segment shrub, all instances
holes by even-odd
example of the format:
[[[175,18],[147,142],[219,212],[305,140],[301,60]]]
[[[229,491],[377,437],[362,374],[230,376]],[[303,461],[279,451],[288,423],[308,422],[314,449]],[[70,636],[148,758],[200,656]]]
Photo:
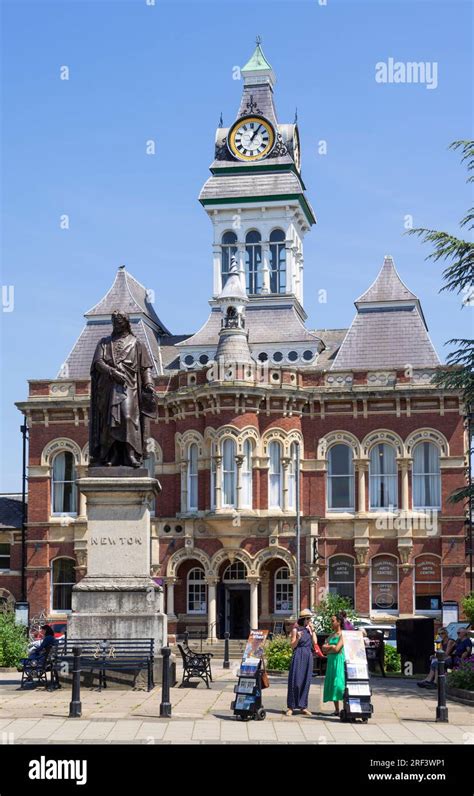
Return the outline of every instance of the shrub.
[[[462,598],[461,604],[463,612],[471,625],[474,625],[474,591]]]
[[[474,691],[474,656],[472,656],[461,663],[459,667],[451,672],[447,676],[447,685],[451,687],[473,691]]]
[[[401,657],[394,647],[385,644],[384,651],[384,667],[387,672],[401,672]]]
[[[357,615],[352,607],[350,599],[336,594],[328,593],[320,602],[318,606],[313,609],[314,616],[313,623],[317,633],[330,633],[332,630],[331,621],[331,617],[342,610],[346,611],[348,619],[352,621]]]
[[[293,651],[288,637],[280,635],[274,637],[271,641],[266,644],[265,651],[266,665],[269,670],[284,671],[288,671],[290,667]]]
[[[14,613],[9,611],[0,611],[0,667],[16,667],[22,657],[26,657],[28,645],[27,637],[24,626],[16,623]]]

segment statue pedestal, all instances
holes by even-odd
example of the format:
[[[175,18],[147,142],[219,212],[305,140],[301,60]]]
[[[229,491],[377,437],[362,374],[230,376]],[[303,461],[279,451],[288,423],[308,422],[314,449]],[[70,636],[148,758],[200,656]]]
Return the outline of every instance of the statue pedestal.
[[[153,638],[155,643],[155,685],[161,684],[161,649],[167,639],[167,617],[160,609],[162,589],[150,577],[151,568],[150,509],[151,501],[159,494],[160,486],[157,480],[149,477],[146,470],[122,467],[110,468],[89,468],[87,477],[78,480],[78,487],[87,499],[88,536],[87,545],[87,575],[72,588],[72,613],[68,622],[68,638],[79,641],[86,638],[116,639]],[[115,679],[112,673],[106,677],[111,686],[116,679],[124,686],[146,683],[146,672],[142,672],[136,679],[123,673]]]

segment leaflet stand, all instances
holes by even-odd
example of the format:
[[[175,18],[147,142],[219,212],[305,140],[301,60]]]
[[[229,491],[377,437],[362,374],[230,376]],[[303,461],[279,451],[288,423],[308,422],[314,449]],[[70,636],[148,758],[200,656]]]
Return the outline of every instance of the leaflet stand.
[[[358,631],[343,631],[345,658],[345,687],[343,701],[343,708],[340,712],[340,721],[345,722],[353,722],[360,718],[365,724],[373,713],[373,706],[371,702],[371,690],[365,646],[362,633]]]
[[[262,667],[263,649],[268,631],[251,631],[237,676],[239,682],[234,686],[235,700],[230,704],[235,716],[241,720],[247,721],[251,719],[262,720],[266,719],[266,712],[262,705]]]

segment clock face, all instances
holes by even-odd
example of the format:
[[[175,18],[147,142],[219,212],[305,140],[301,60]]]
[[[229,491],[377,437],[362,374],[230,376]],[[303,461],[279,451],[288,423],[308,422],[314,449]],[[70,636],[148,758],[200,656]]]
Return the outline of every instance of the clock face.
[[[262,117],[250,116],[241,119],[236,122],[229,133],[228,140],[228,145],[232,154],[240,160],[247,161],[251,161],[263,158],[271,152],[275,141],[275,135],[272,125]]]

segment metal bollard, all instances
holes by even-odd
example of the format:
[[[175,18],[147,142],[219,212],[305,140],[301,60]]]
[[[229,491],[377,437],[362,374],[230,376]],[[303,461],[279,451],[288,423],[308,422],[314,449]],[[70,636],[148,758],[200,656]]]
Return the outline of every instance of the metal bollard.
[[[81,672],[80,663],[81,647],[73,647],[73,659],[72,682],[72,697],[69,708],[69,718],[80,718],[82,714],[82,706],[80,696],[80,676]]]
[[[161,652],[163,657],[162,682],[162,694],[161,696],[162,700],[160,704],[160,717],[164,717],[167,718],[172,716],[172,708],[170,700],[170,660],[171,649],[168,647],[162,647]]]
[[[230,634],[229,632],[225,632],[224,637],[225,641],[224,642],[224,657],[223,668],[225,669],[229,669],[230,667],[229,652],[229,638]]]
[[[438,663],[437,671],[438,675],[438,704],[436,710],[436,722],[448,722],[448,709],[446,703],[446,684],[445,661],[445,652],[442,650],[436,652],[436,655]]]

